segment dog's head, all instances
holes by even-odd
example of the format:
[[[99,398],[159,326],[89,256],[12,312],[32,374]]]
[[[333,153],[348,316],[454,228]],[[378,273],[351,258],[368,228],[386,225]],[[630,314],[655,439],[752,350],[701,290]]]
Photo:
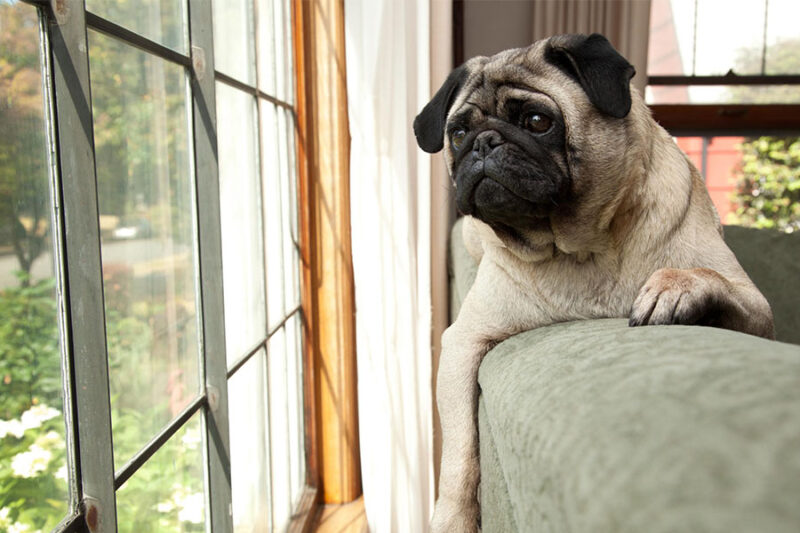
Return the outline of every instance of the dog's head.
[[[635,70],[601,34],[556,36],[522,49],[509,50],[490,57],[473,58],[452,72],[443,85],[415,119],[414,130],[420,147],[431,154],[443,150],[456,190],[456,204],[461,213],[474,216],[489,225],[505,244],[542,246],[564,237],[564,248],[582,248],[568,236],[587,224],[582,218],[616,199],[623,172],[622,163],[629,143],[628,118],[633,103],[630,82]]]

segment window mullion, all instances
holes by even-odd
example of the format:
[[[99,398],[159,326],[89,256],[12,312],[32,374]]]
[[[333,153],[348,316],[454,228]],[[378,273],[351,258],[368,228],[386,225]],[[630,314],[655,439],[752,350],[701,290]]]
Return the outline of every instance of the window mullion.
[[[64,244],[70,325],[70,354],[73,376],[73,407],[77,414],[74,431],[76,436],[83,511],[90,529],[101,523],[109,531],[116,526],[116,512],[112,447],[110,402],[105,330],[103,286],[89,74],[87,36],[83,1],[73,0],[68,7],[68,15],[50,26],[58,154],[64,226]]]
[[[199,237],[200,287],[202,297],[204,377],[209,397],[208,408],[205,412],[204,425],[206,433],[210,515],[210,531],[225,533],[233,531],[231,509],[230,453],[223,295],[222,288],[222,258],[218,171],[213,39],[212,30],[212,8],[210,0],[195,0],[189,6],[190,39],[193,68],[191,85],[193,106],[193,127]]]

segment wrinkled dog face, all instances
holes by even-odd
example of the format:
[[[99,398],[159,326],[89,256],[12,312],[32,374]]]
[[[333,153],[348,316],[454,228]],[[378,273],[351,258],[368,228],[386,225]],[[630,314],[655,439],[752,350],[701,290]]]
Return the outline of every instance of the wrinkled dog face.
[[[483,82],[447,121],[446,137],[449,146],[452,172],[456,185],[457,208],[464,214],[472,215],[494,226],[524,229],[537,226],[565,197],[569,190],[570,175],[565,153],[565,125],[560,110],[553,100],[544,94],[504,84],[494,87],[494,83]]]
[[[567,210],[581,189],[580,176],[576,169],[581,156],[592,151],[580,145],[593,143],[593,136],[574,133],[588,123],[618,123],[627,116],[631,106],[629,82],[634,72],[632,66],[616,52],[603,36],[560,35],[524,49],[510,50],[489,58],[474,58],[452,72],[443,86],[415,120],[414,127],[420,147],[432,153],[443,149],[456,189],[456,200],[459,211],[488,223],[500,235],[516,235],[548,226],[551,215],[558,210]]]

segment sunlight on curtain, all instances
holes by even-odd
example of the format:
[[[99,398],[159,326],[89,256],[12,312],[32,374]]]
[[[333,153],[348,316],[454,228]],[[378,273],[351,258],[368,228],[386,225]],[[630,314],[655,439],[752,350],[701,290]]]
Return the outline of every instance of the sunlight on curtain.
[[[430,159],[417,149],[411,126],[414,117],[427,101],[429,93],[429,0],[399,2],[391,0],[355,1],[345,4],[347,78],[351,140],[351,206],[352,240],[355,282],[362,479],[367,516],[371,532],[427,531],[433,499],[432,447],[430,245]]]

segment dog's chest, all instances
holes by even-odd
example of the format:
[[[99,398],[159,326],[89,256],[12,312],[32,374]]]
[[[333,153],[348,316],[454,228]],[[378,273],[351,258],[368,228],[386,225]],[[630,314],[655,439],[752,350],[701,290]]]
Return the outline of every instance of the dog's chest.
[[[519,272],[518,282],[527,289],[523,291],[544,311],[555,321],[628,316],[637,287],[622,275],[616,265],[606,264],[596,259],[580,262],[570,257],[562,257],[548,261],[528,265]]]

